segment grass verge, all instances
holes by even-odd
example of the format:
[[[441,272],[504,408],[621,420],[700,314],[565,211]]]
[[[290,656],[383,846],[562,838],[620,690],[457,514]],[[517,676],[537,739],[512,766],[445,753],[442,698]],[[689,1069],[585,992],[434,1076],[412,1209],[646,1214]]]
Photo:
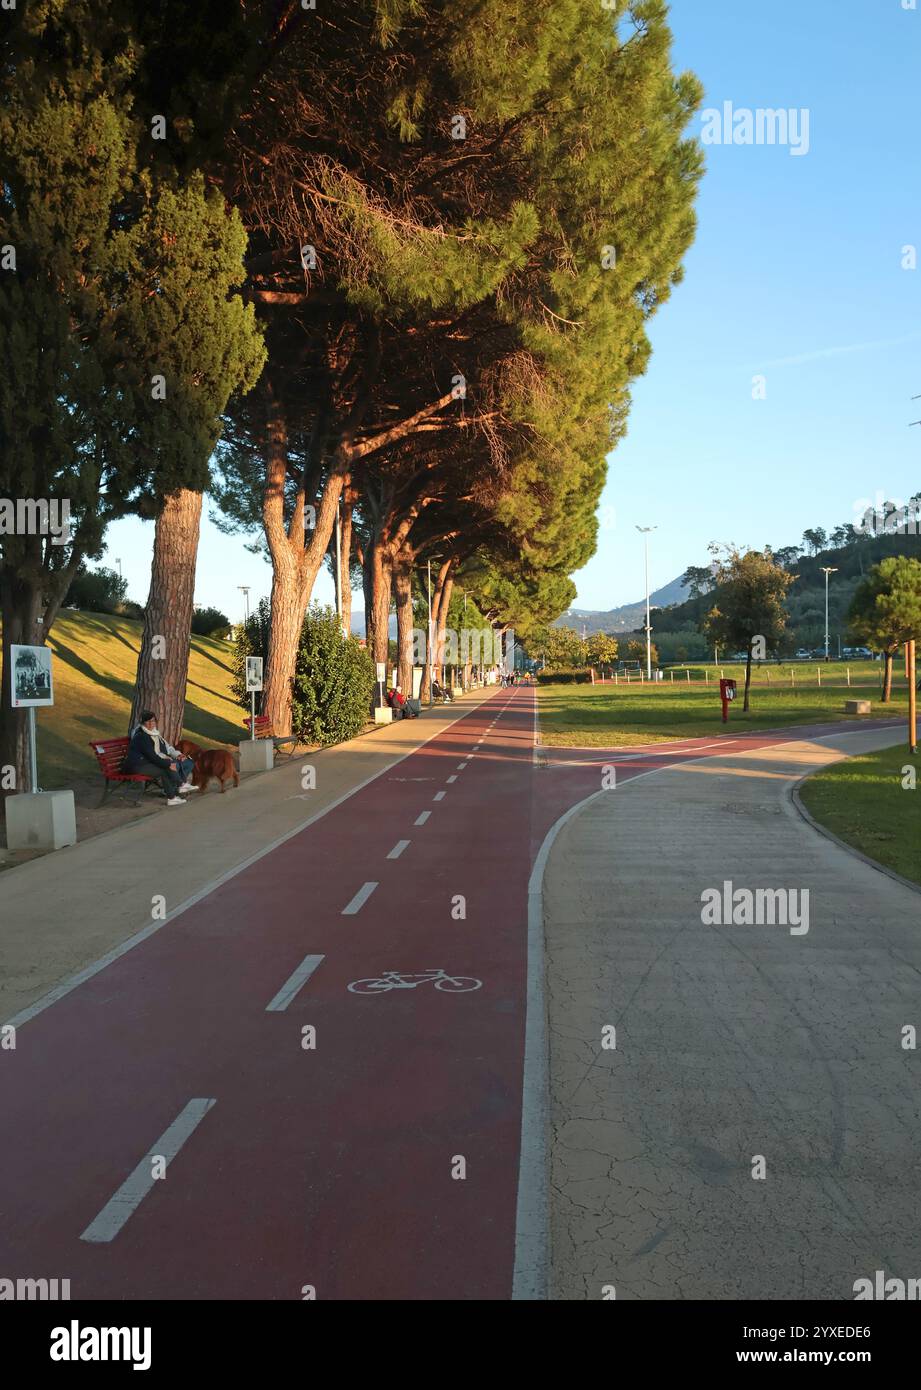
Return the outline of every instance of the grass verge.
[[[743,715],[741,693],[731,709],[728,725],[722,724],[718,685],[682,684],[543,686],[538,691],[541,743],[553,746],[614,747],[706,736],[717,737],[792,725],[837,722],[859,725],[861,718],[844,714],[844,703],[847,698],[871,699],[873,717],[903,717],[907,711],[907,691],[897,687],[890,705],[879,704],[877,685],[847,687],[844,681],[832,685],[828,678],[822,686],[801,684],[792,687],[774,683],[753,688],[750,713]]]
[[[811,815],[834,834],[866,855],[916,883],[921,882],[921,759],[911,756],[905,744],[845,760],[807,778],[799,787],[800,798]],[[916,790],[910,788],[910,770],[914,771]]]

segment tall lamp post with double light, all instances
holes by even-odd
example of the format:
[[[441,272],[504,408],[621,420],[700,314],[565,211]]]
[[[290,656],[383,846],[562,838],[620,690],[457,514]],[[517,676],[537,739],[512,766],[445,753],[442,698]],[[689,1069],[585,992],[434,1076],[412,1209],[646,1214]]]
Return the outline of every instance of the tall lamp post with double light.
[[[651,680],[651,633],[650,610],[649,572],[648,561],[648,535],[658,527],[642,527],[637,525],[636,528],[644,537],[646,610],[646,622],[645,626],[646,636],[647,666],[647,680]]]
[[[829,662],[829,645],[830,641],[829,628],[829,578],[832,573],[838,572],[837,567],[822,567],[822,571],[825,576],[825,663]]]

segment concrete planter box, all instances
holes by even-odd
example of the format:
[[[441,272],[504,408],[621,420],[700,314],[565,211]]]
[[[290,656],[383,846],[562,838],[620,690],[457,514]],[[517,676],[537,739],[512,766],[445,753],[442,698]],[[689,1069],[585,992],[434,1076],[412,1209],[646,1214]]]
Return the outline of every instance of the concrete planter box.
[[[374,710],[374,720],[375,724],[382,725],[392,723],[393,715],[392,709],[388,706],[377,706]]]
[[[7,842],[9,850],[30,849],[53,850],[77,843],[74,796],[72,790],[17,794],[6,799],[6,820]]]
[[[869,700],[855,699],[845,701],[845,713],[859,715],[870,715],[872,707]]]
[[[270,739],[242,740],[239,745],[240,773],[246,774],[258,773],[273,769],[274,764],[274,742]]]

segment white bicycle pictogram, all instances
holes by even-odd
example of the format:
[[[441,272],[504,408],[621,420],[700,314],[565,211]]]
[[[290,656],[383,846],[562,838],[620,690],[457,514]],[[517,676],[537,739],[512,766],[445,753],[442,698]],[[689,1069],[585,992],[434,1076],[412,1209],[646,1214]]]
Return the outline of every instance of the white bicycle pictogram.
[[[447,992],[470,992],[482,987],[482,981],[472,977],[452,976],[442,969],[433,968],[425,972],[416,974],[410,974],[394,971],[384,971],[381,977],[357,980],[348,985],[349,991],[359,994],[377,994],[396,989],[414,989],[421,984],[433,982],[436,990]]]

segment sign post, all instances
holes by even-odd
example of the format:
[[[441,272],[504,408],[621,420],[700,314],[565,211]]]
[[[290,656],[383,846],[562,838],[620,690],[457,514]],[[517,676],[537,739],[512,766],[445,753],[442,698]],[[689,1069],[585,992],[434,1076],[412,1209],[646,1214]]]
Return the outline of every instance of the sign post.
[[[269,771],[273,768],[275,748],[274,736],[266,738],[256,738],[256,709],[255,694],[263,690],[263,657],[247,656],[245,667],[245,687],[251,698],[250,738],[239,743],[240,772],[245,774]]]
[[[54,705],[51,657],[51,650],[44,646],[11,645],[11,703],[13,708],[28,708],[30,793],[35,794],[39,792],[38,782],[35,708]]]
[[[251,695],[251,741],[255,739],[255,693],[263,690],[263,657],[247,656],[246,661],[246,687]]]
[[[733,679],[722,678],[720,681],[720,695],[722,706],[722,719],[724,723],[728,723],[730,703],[735,699],[736,691],[736,681]]]
[[[27,794],[18,793],[6,799],[7,844],[9,849],[56,849],[76,843],[75,803],[72,789],[42,792],[38,783],[36,720],[35,708],[54,705],[51,649],[45,646],[10,645],[10,695],[12,708],[28,708],[29,756],[29,788]]]
[[[30,768],[30,794],[37,794],[39,790],[38,784],[35,707],[30,705],[28,710]]]

